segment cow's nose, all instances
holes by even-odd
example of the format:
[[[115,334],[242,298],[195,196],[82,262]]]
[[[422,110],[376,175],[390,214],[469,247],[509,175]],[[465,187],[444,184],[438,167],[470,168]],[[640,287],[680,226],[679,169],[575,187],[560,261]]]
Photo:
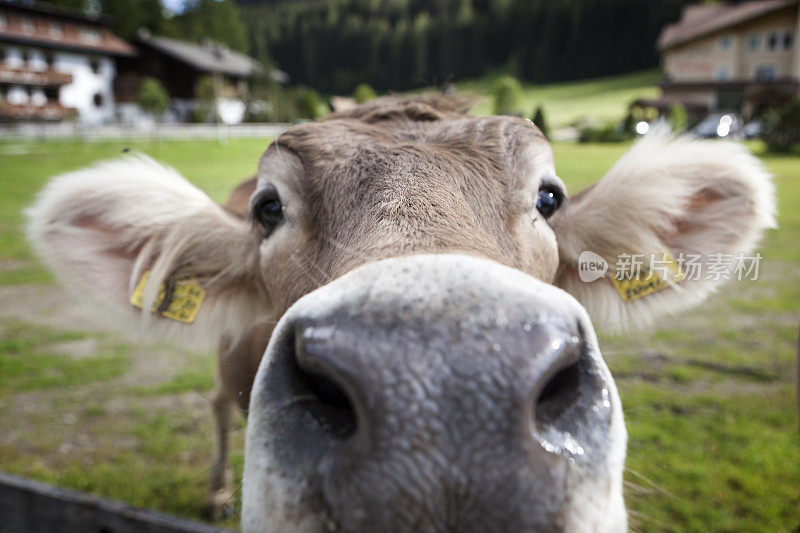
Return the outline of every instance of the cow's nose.
[[[302,298],[284,315],[272,336],[253,389],[248,420],[245,522],[303,508],[316,517],[322,512],[342,531],[544,531],[562,519],[571,501],[567,493],[572,482],[606,465],[611,449],[621,440],[620,412],[612,382],[585,311],[566,293],[524,274],[483,259],[443,255],[388,259],[361,268]],[[525,509],[545,509],[530,515]]]
[[[276,340],[275,353],[270,362],[269,377],[273,405],[280,405],[285,418],[282,423],[308,426],[296,435],[305,437],[303,446],[321,451],[353,441],[373,444],[415,417],[424,403],[434,403],[455,422],[455,431],[490,431],[493,426],[500,434],[523,445],[528,440],[548,454],[577,457],[585,452],[586,426],[591,426],[599,407],[608,406],[607,384],[576,317],[551,310],[544,319],[496,324],[475,336],[437,325],[432,332],[424,330],[434,322],[418,323],[413,318],[400,326],[394,316],[390,321],[358,312],[357,320],[339,309],[328,313],[295,313]],[[415,314],[423,311],[408,302],[405,308]],[[544,304],[533,300],[530,306]],[[487,428],[469,427],[486,424]]]

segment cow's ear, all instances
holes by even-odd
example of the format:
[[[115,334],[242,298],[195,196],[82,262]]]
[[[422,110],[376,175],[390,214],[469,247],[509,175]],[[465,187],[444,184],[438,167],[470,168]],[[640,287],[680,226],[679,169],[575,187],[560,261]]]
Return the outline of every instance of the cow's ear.
[[[580,193],[551,220],[559,244],[560,264],[555,283],[572,294],[585,306],[596,323],[618,327],[647,324],[665,313],[672,313],[701,301],[722,281],[753,276],[760,259],[753,252],[765,229],[775,227],[775,198],[771,177],[760,162],[741,145],[729,142],[676,138],[657,132],[637,142],[602,179]],[[645,270],[654,266],[656,278]],[[603,261],[609,266],[601,278]],[[675,264],[682,268],[676,273]]]
[[[187,342],[199,347],[212,348],[222,333],[237,334],[269,309],[258,273],[258,243],[247,221],[231,215],[174,171],[142,155],[99,164],[55,178],[42,190],[33,206],[27,210],[29,238],[38,254],[64,284],[111,322],[134,332]],[[155,313],[141,311],[155,308]],[[167,298],[158,297],[163,290]]]

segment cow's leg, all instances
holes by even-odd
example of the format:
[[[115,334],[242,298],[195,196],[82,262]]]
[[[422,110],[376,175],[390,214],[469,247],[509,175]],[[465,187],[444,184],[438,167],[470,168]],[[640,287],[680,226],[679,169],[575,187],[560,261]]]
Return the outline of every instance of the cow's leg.
[[[218,350],[218,367],[216,377],[216,387],[212,403],[216,426],[216,450],[211,469],[210,484],[211,491],[206,508],[207,514],[211,519],[217,520],[232,513],[233,509],[233,474],[229,463],[230,433],[237,406],[246,415],[251,386],[261,358],[266,348],[274,323],[268,322],[257,325],[236,341],[226,335],[221,339]]]
[[[209,498],[206,507],[206,513],[210,519],[217,520],[229,516],[233,513],[233,473],[229,461],[230,433],[235,413],[235,404],[222,386],[218,385],[215,391],[212,401],[212,406],[215,422],[215,452],[211,467]]]
[[[216,385],[211,402],[215,425],[215,450],[210,473],[210,491],[206,507],[206,515],[213,520],[218,520],[231,515],[233,511],[233,472],[229,462],[230,444],[230,434],[234,417],[235,402],[230,393],[230,388],[226,386],[226,375],[224,371],[231,346],[231,339],[226,334],[220,341],[217,360],[218,366],[215,377]]]

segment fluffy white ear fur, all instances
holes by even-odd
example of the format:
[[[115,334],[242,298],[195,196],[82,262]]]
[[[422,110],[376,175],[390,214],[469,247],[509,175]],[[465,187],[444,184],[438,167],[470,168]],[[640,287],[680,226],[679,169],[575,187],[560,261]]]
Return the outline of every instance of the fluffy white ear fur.
[[[268,302],[258,277],[258,246],[247,223],[232,216],[173,170],[143,155],[138,155],[104,163],[56,177],[40,193],[35,203],[27,210],[29,239],[40,257],[57,275],[64,284],[85,300],[107,320],[139,335],[156,336],[207,349],[215,347],[222,333],[238,334],[267,311]],[[145,308],[149,309],[163,280],[196,278],[207,292],[194,324],[185,324],[143,312],[128,303],[132,292],[145,269],[151,271],[145,291]]]
[[[596,324],[619,328],[648,324],[666,313],[673,313],[697,303],[708,295],[720,281],[705,278],[713,254],[752,253],[766,228],[776,228],[774,188],[769,174],[758,159],[743,146],[732,142],[699,140],[686,137],[674,138],[662,130],[649,135],[637,142],[602,179],[577,195],[568,206],[553,217],[552,222],[559,243],[560,265],[555,283],[572,294],[586,307]],[[678,284],[628,303],[623,301],[607,276],[589,283],[581,281],[578,274],[578,257],[585,250],[596,252],[609,263],[609,277],[620,254],[656,254],[668,249],[676,259],[681,254],[702,254],[702,280],[685,279]]]

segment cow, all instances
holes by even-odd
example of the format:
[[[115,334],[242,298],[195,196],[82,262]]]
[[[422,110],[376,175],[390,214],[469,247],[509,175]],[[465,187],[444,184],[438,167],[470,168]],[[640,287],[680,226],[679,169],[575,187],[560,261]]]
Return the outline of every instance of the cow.
[[[294,125],[272,142],[259,161],[257,177],[239,186],[226,207],[218,205],[172,170],[144,156],[128,157],[62,175],[49,182],[28,212],[28,235],[36,251],[63,283],[138,335],[219,349],[218,390],[213,403],[218,426],[211,504],[218,509],[232,493],[226,439],[235,403],[247,413],[242,522],[244,531],[620,531],[627,527],[622,481],[627,437],[618,392],[600,351],[594,327],[621,328],[642,326],[703,300],[721,279],[680,277],[679,257],[693,253],[704,266],[712,255],[752,252],[765,230],[776,225],[772,177],[746,148],[732,143],[695,140],[656,132],[640,140],[596,183],[570,198],[556,171],[552,149],[535,124],[514,116],[471,117],[465,98],[436,96],[384,97],[313,123]],[[614,273],[620,257],[639,254],[664,258],[675,276],[650,269],[631,277],[625,290]],[[583,277],[583,254],[590,253],[593,279]]]

